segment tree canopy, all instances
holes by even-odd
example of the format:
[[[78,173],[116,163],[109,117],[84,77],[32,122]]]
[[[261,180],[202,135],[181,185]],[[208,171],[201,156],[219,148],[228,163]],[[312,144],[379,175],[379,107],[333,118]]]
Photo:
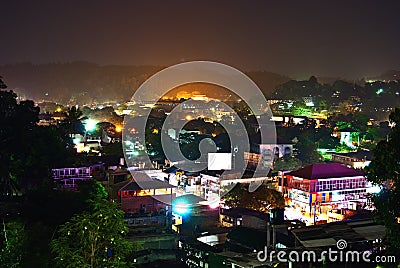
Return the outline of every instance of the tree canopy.
[[[12,91],[8,91],[0,90],[0,164],[0,187],[2,197],[9,197],[25,193],[30,189],[35,188],[46,182],[49,177],[51,168],[69,163],[72,152],[67,149],[63,139],[55,127],[42,127],[37,125],[39,112],[39,108],[35,105],[33,101],[28,100],[18,102],[16,94]]]
[[[372,197],[372,199],[376,208],[375,214],[378,221],[386,225],[387,229],[387,238],[392,245],[400,249],[400,225],[398,222],[400,215],[400,208],[399,204],[400,196],[400,117],[400,109],[396,108],[394,112],[390,114],[390,121],[396,125],[392,128],[387,140],[383,140],[378,143],[374,151],[374,155],[372,161],[366,170],[368,179],[374,183],[383,187],[382,191]]]
[[[66,128],[69,135],[76,134],[83,134],[85,130],[83,124],[83,120],[88,119],[86,118],[81,110],[75,106],[73,106],[68,108],[68,110],[64,113],[65,117],[65,119],[63,123],[65,128]]]
[[[125,257],[130,251],[133,245],[123,238],[128,233],[128,228],[124,219],[124,212],[120,210],[115,202],[104,199],[107,195],[105,189],[97,182],[81,185],[82,191],[87,194],[88,199],[89,209],[72,217],[71,219],[59,227],[56,238],[52,240],[51,245],[52,252],[55,256],[55,266],[60,267],[128,267],[125,261]]]
[[[268,212],[274,208],[284,208],[285,204],[284,199],[282,194],[274,189],[269,188],[267,185],[263,184],[253,192],[248,192],[248,187],[242,184],[238,184],[222,198],[228,207],[243,207],[256,210],[262,212]]]
[[[288,155],[280,158],[279,158],[275,161],[274,168],[275,171],[282,171],[284,170],[291,171],[299,169],[302,167],[302,162],[298,159],[292,156]]]
[[[315,143],[311,141],[303,139],[300,139],[296,145],[295,145],[298,150],[298,154],[297,157],[301,162],[304,166],[322,162],[323,158],[322,155],[317,152],[317,147]]]
[[[12,221],[5,223],[3,218],[2,227],[2,231],[0,237],[0,241],[2,241],[2,245],[0,251],[0,260],[1,266],[5,267],[14,268],[20,267],[23,253],[24,251],[23,249],[25,241],[25,228],[23,223],[18,221]]]

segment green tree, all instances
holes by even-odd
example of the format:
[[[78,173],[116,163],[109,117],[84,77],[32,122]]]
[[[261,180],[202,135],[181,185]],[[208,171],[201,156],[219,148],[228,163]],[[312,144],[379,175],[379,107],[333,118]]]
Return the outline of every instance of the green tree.
[[[354,113],[353,119],[351,123],[351,125],[363,135],[365,135],[367,131],[368,128],[367,123],[369,122],[370,118],[367,114],[359,113],[355,114]]]
[[[326,100],[321,100],[318,105],[318,108],[321,110],[326,110],[327,108],[327,104]]]
[[[248,192],[248,186],[241,184],[237,184],[234,188],[223,197],[225,204],[230,207],[243,207],[260,211],[261,212],[268,212],[274,208],[284,208],[285,204],[282,194],[274,189],[269,188],[267,185],[263,184],[259,187],[253,192]]]
[[[12,222],[5,223],[3,218],[1,237],[0,236],[0,240],[2,240],[2,247],[0,250],[0,258],[1,266],[6,267],[14,268],[15,267],[20,267],[23,253],[24,245],[26,239],[25,230],[23,223],[15,221],[10,221]]]
[[[344,144],[340,144],[341,145],[337,145],[335,148],[335,152],[338,153],[347,153],[353,151],[353,149]]]
[[[327,149],[333,149],[340,145],[340,142],[338,138],[333,137],[329,135],[321,137],[317,142],[318,146],[318,148]]]
[[[375,212],[376,218],[380,223],[385,224],[387,231],[387,238],[391,245],[399,249],[400,249],[400,224],[396,221],[400,216],[400,208],[399,204],[400,196],[400,115],[400,109],[396,108],[394,112],[390,114],[389,119],[391,122],[395,124],[390,133],[387,140],[383,140],[378,143],[374,151],[374,155],[372,161],[366,170],[368,180],[383,187],[382,191],[371,198],[376,208]]]
[[[96,201],[91,211],[84,212],[75,216],[65,224],[61,225],[58,231],[58,237],[52,240],[51,245],[52,252],[55,256],[55,265],[58,267],[91,267],[128,267],[125,258],[133,246],[124,237],[128,231],[127,225],[123,217],[124,213],[118,209],[117,204],[103,199]]]
[[[296,145],[298,152],[297,158],[301,161],[304,166],[310,165],[316,163],[321,163],[323,159],[322,155],[318,153],[316,144],[313,142],[306,140],[302,140],[301,138]]]
[[[292,156],[288,156],[290,155],[277,159],[274,165],[274,170],[278,171],[287,170],[296,170],[302,167],[302,162],[298,159]]]
[[[31,141],[37,128],[38,116],[39,112],[39,108],[34,105],[33,101],[25,101],[17,102],[17,95],[12,91],[4,91],[0,90],[0,149],[0,183],[2,190],[2,195],[9,197],[16,195],[22,185],[21,180],[29,167],[26,162],[30,152],[29,148],[37,145]]]
[[[312,109],[309,107],[307,107],[305,103],[299,102],[295,102],[292,107],[292,114],[295,116],[303,116],[310,117],[312,113]]]
[[[71,155],[71,151],[67,150],[63,138],[55,127],[38,127],[40,109],[30,100],[17,102],[17,95],[12,91],[0,90],[0,184],[1,194],[3,198],[8,198],[26,193],[26,192],[39,186],[49,178],[51,169],[56,166],[68,164]],[[3,81],[0,78],[0,88],[3,89],[6,87]]]
[[[60,226],[68,221],[75,215],[88,211],[93,211],[95,204],[99,204],[96,200],[106,199],[107,195],[105,188],[98,182],[93,180],[79,182],[79,191],[74,191],[59,189],[55,191],[53,187],[42,187],[38,190],[29,192],[25,197],[24,201],[21,205],[21,215],[26,227],[26,244],[21,267],[54,267],[54,256],[51,252],[50,243],[53,238],[58,236],[56,232]]]
[[[0,76],[0,89],[4,89],[8,87],[7,86],[2,79],[4,78]]]
[[[102,153],[105,155],[112,155],[116,156],[123,157],[123,153],[122,142],[116,142],[108,144],[107,144],[102,147]]]

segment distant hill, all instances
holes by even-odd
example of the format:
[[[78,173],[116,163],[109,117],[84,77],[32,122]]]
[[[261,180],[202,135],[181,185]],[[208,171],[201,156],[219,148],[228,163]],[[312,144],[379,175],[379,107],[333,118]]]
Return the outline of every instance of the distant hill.
[[[36,65],[28,63],[17,64],[0,66],[0,73],[9,89],[13,89],[18,93],[35,100],[47,99],[64,103],[72,102],[81,103],[87,103],[91,101],[122,100],[128,100],[137,87],[150,76],[163,68],[152,66],[101,66],[93,63],[83,62],[75,62],[71,63],[55,63]]]
[[[380,75],[375,77],[368,78],[365,80],[371,80],[388,81],[395,81],[400,80],[400,71],[394,70],[390,70]]]
[[[340,80],[348,82],[352,82],[354,81],[338,77],[322,77],[318,76],[317,78],[319,83],[322,84],[327,84],[331,85],[335,83],[333,82]]]
[[[56,101],[62,103],[73,103],[82,104],[96,101],[101,102],[112,100],[121,101],[129,100],[135,91],[145,80],[158,71],[164,68],[159,66],[128,66],[110,65],[102,66],[94,63],[86,62],[74,62],[70,63],[59,63],[39,64],[23,63],[0,66],[0,74],[3,78],[9,89],[13,89],[19,94],[31,99],[38,100],[47,100]],[[276,86],[285,82],[290,81],[288,77],[269,72],[248,72],[249,77],[253,79],[267,97],[272,93]]]

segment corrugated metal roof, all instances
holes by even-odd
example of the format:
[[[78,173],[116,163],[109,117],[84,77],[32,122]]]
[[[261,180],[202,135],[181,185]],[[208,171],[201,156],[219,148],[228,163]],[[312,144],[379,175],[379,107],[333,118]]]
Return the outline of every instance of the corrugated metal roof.
[[[132,172],[133,178],[132,180],[121,188],[120,191],[148,190],[153,189],[171,188],[175,188],[176,187],[166,182],[151,178],[146,173],[142,172]]]
[[[292,232],[301,244],[306,247],[318,247],[335,245],[338,240],[343,239],[350,243],[374,240],[383,237],[385,234],[385,227],[376,223],[371,220],[360,220],[362,221],[350,222],[340,222],[316,226],[312,226],[304,228],[293,229]]]
[[[304,241],[301,242],[303,246],[308,247],[320,247],[335,246],[337,242],[335,239],[331,238],[322,238],[324,239],[319,239]]]
[[[201,205],[201,202],[207,201],[207,200],[199,196],[192,194],[184,194],[186,195],[182,195],[174,199],[173,203],[176,204],[180,202],[183,202],[189,206],[192,206]]]

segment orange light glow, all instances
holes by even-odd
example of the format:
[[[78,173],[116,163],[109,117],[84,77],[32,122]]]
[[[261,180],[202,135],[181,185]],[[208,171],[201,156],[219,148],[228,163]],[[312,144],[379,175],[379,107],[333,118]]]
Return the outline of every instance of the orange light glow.
[[[121,132],[122,131],[122,127],[118,125],[117,125],[115,129],[116,132]]]

